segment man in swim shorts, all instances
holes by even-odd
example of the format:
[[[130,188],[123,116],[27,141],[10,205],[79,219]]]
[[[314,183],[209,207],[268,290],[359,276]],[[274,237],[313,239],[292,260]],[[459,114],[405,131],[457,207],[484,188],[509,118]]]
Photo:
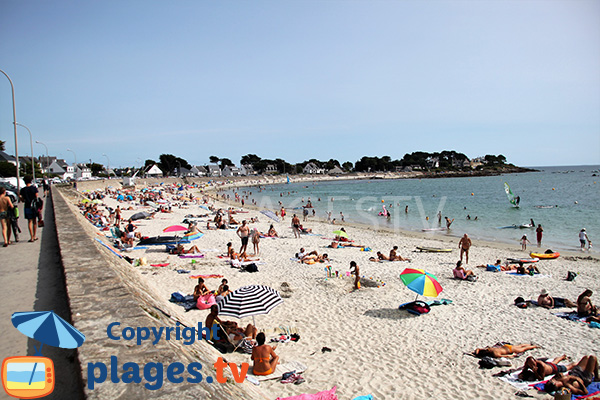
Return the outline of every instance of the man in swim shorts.
[[[536,359],[530,356],[526,360],[521,373],[517,376],[522,380],[529,381],[543,380],[545,376],[566,372],[572,369],[575,365],[574,363],[569,365],[558,365],[558,363],[566,359],[566,354],[556,358],[551,362],[544,359]]]
[[[464,263],[468,264],[469,258],[469,250],[472,244],[471,240],[466,233],[465,233],[463,237],[460,240],[458,246],[460,249],[460,260],[462,263],[463,255],[463,254],[466,255],[466,262]]]
[[[247,225],[247,221],[243,220],[241,225],[236,232],[239,237],[240,237],[241,241],[241,247],[239,253],[241,254],[246,252],[246,250],[249,238],[250,230],[248,226]]]
[[[599,379],[598,363],[597,358],[591,355],[589,356],[584,356],[577,364],[573,366],[567,376],[559,372],[545,384],[544,390],[549,393],[564,387],[568,388],[573,395],[587,395],[588,393],[587,386],[591,384],[594,379]]]

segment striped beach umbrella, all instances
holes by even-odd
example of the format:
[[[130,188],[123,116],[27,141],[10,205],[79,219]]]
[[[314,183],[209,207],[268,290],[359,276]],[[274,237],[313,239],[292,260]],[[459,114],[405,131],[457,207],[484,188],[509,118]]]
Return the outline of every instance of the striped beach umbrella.
[[[187,231],[188,229],[188,228],[184,226],[180,225],[172,225],[168,227],[167,226],[164,230],[163,228],[163,232],[170,232]]]
[[[278,291],[267,286],[259,285],[250,285],[239,288],[228,295],[218,303],[219,315],[223,315],[241,318],[269,313],[275,307],[283,303],[283,301]]]
[[[25,335],[42,343],[50,346],[64,348],[76,348],[82,345],[85,340],[85,336],[66,321],[52,311],[45,311],[43,312],[17,312],[12,315],[11,320],[15,328]]]
[[[401,280],[409,289],[417,293],[417,297],[421,295],[428,297],[437,297],[441,293],[443,289],[435,276],[421,269],[406,268],[400,275]]]

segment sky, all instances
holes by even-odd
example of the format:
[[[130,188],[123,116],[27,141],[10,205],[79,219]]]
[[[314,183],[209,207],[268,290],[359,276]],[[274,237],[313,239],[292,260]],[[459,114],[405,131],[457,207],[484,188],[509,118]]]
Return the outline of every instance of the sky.
[[[195,165],[205,165],[211,155],[228,158],[237,164],[245,153],[296,163],[313,158],[354,162],[364,156],[389,156],[396,160],[413,151],[456,150],[471,158],[488,154],[504,154],[509,162],[523,166],[600,164],[600,0],[500,1],[405,0],[401,1],[186,1],[124,0],[82,1],[0,0],[0,67],[14,82],[17,121],[32,130],[35,156],[46,154],[44,143],[50,154],[71,162],[98,162],[113,167],[139,165],[162,154],[173,154]],[[0,75],[0,140],[6,141],[7,152],[14,154],[11,93],[9,81]],[[31,154],[29,133],[18,127],[19,155]]]

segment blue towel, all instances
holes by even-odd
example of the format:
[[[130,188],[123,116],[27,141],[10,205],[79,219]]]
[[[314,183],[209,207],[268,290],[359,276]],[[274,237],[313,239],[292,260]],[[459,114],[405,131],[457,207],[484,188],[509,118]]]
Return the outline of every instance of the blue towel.
[[[595,394],[600,393],[600,382],[592,382],[591,384],[587,386],[588,395],[584,396],[589,396]],[[534,386],[537,390],[544,391],[545,383],[546,382],[542,382],[535,385]],[[581,398],[584,395],[572,395],[571,399],[574,400]]]
[[[370,393],[369,395],[365,395],[354,398],[353,400],[372,400],[374,399],[372,395]]]

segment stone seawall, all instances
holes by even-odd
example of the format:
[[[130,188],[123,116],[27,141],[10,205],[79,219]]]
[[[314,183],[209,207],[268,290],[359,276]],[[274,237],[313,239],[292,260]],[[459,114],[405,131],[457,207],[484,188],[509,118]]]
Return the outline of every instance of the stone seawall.
[[[133,341],[117,341],[107,338],[107,326],[113,322],[121,322],[121,327],[174,327],[177,322],[161,312],[161,305],[166,300],[155,297],[152,291],[140,282],[130,264],[117,256],[97,242],[97,238],[102,239],[95,228],[90,225],[71,202],[78,197],[72,189],[54,187],[53,194],[56,227],[65,277],[67,293],[72,314],[73,325],[86,336],[85,342],[78,350],[85,393],[88,399],[210,399],[225,400],[242,399],[247,400],[268,398],[257,388],[246,382],[236,385],[229,374],[227,383],[221,384],[216,382],[213,364],[221,354],[202,340],[186,347],[181,341],[161,341],[154,346],[148,340],[139,346]],[[166,378],[166,368],[173,362],[180,362],[186,366],[192,362],[201,362],[203,382],[194,385],[185,381],[178,384],[170,383]],[[142,371],[142,383],[111,383],[110,356],[117,356],[119,377],[123,374],[123,363],[130,362],[137,363]],[[164,367],[164,380],[162,388],[153,391],[144,387],[143,368],[148,362],[162,363]],[[96,384],[93,390],[88,388],[88,363],[104,363],[109,369],[107,381]],[[209,384],[204,381],[207,376],[213,377],[213,383]],[[185,372],[181,376],[185,378],[189,375]]]

